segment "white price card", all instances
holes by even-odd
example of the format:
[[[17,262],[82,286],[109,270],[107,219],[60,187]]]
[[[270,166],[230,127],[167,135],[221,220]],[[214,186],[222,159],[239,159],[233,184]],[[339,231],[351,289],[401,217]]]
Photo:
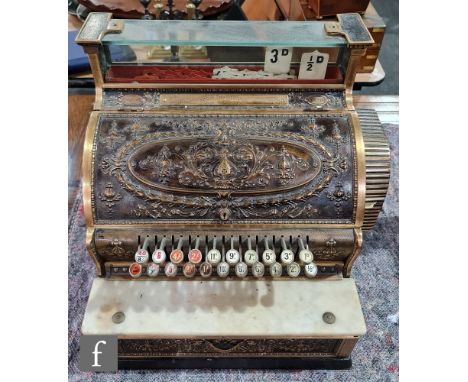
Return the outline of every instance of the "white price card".
[[[311,53],[306,53],[302,54],[299,73],[298,79],[325,79],[326,71],[329,59],[329,54],[319,52],[317,50]]]
[[[293,48],[271,47],[267,47],[265,56],[264,69],[267,72],[275,74],[284,74],[289,73],[292,55]]]

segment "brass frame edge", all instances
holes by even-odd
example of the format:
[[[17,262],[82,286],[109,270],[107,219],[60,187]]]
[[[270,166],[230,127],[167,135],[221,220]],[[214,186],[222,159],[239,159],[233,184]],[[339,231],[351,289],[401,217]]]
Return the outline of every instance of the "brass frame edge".
[[[352,269],[352,267],[357,258],[360,254],[362,249],[363,238],[362,229],[360,228],[356,228],[355,230],[354,228],[355,244],[355,248],[353,254],[346,259],[343,269],[343,276],[347,278],[351,277]]]
[[[197,84],[189,83],[156,83],[106,83],[102,85],[104,89],[120,88],[125,89],[130,89],[134,88],[137,89],[141,88],[150,89],[178,89],[182,88],[187,89],[202,89],[209,88],[224,89],[228,90],[233,89],[252,89],[261,88],[259,89],[267,88],[290,89],[322,89],[325,87],[329,89],[345,90],[345,84],[276,84],[272,83],[258,84],[219,84],[201,83]]]
[[[106,267],[105,269],[104,261],[98,256],[95,245],[94,238],[95,229],[92,227],[87,227],[86,233],[86,237],[85,241],[88,254],[91,258],[95,264],[98,277],[99,276],[104,276]]]
[[[83,149],[82,170],[82,178],[83,200],[84,213],[86,225],[88,227],[94,227],[94,223],[92,207],[92,173],[93,171],[92,166],[94,139],[99,113],[94,111],[95,112],[91,112],[86,130],[86,132]]]

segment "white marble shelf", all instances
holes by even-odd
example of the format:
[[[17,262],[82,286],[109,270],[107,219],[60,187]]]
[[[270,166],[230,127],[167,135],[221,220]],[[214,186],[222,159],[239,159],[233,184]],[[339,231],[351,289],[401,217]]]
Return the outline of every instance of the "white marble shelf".
[[[311,281],[307,280],[281,281],[151,281],[113,281],[100,278],[96,278],[93,283],[82,326],[82,334],[116,334],[123,337],[151,336],[169,338],[200,337],[278,337],[287,336],[304,337],[327,336],[362,336],[365,332],[365,324],[355,284],[353,279]],[[326,324],[321,317],[326,312],[332,312],[336,317],[335,324]],[[124,312],[125,320],[118,324],[112,322],[112,315],[119,311]]]

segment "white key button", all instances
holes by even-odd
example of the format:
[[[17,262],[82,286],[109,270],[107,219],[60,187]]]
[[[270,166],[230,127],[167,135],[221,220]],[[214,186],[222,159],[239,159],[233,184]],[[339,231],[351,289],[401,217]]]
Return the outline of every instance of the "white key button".
[[[170,262],[165,265],[164,273],[165,271],[166,276],[171,277],[175,277],[177,274],[178,270],[177,265],[171,262]]]
[[[299,259],[304,263],[311,263],[313,260],[313,254],[309,249],[305,248],[303,242],[301,238],[299,238],[299,245],[300,249],[299,254]]]
[[[156,249],[153,254],[152,257],[153,262],[157,264],[161,264],[165,262],[166,260],[166,252],[162,249]]]
[[[280,256],[281,258],[282,263],[287,264],[289,264],[293,262],[294,258],[294,254],[291,250],[287,249],[286,249],[282,251]]]
[[[251,266],[257,262],[258,262],[258,255],[256,251],[251,249],[248,249],[244,254],[244,260],[246,263],[246,264]]]
[[[260,262],[256,262],[252,267],[252,274],[256,277],[263,277],[264,273],[264,267],[263,263]]]
[[[228,276],[229,272],[229,264],[223,261],[224,262],[220,262],[217,266],[217,272],[220,277],[224,277]]]
[[[315,263],[311,262],[313,263],[306,264],[304,268],[306,276],[310,278],[312,278],[316,276],[318,272],[318,269]]]
[[[147,269],[147,275],[150,277],[156,277],[159,273],[159,268],[160,270],[159,264],[151,263],[149,263]]]
[[[212,264],[218,264],[221,260],[221,256],[222,258],[220,251],[214,248],[215,249],[212,249],[208,252],[207,257],[208,262]]]
[[[246,263],[244,262],[240,262],[238,263],[237,263],[235,268],[235,272],[238,277],[244,277],[247,275],[248,271],[248,267]]]
[[[165,262],[167,257],[166,253],[164,249],[165,247],[166,239],[164,236],[160,244],[159,248],[156,248],[152,255],[152,258],[153,262],[157,264],[161,264]]]
[[[262,257],[262,259],[265,264],[268,265],[275,263],[276,259],[276,255],[273,250],[269,249],[267,249],[263,252]]]
[[[270,275],[273,277],[280,277],[282,274],[282,266],[280,263],[276,262],[274,264],[270,265]]]
[[[265,249],[262,255],[262,259],[265,264],[268,265],[275,263],[276,259],[276,255],[274,251],[275,250],[270,249],[269,246],[268,240],[265,236],[264,241],[265,245]]]
[[[221,261],[222,255],[221,257],[221,252],[217,249],[216,248],[216,243],[217,239],[215,236],[213,239],[213,247],[212,249],[208,251],[207,257],[207,261],[211,264],[215,265],[219,263]]]
[[[300,265],[294,262],[287,266],[287,272],[290,277],[298,277],[300,273]]]
[[[235,249],[232,248],[226,252],[226,259],[227,263],[233,265],[239,262],[240,256],[239,252]]]

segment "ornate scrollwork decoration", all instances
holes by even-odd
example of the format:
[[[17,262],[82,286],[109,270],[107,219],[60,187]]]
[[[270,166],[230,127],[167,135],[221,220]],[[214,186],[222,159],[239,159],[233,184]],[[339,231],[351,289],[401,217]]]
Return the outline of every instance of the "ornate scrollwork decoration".
[[[111,183],[107,183],[104,193],[103,191],[99,196],[101,201],[105,204],[108,210],[109,214],[112,214],[112,209],[115,204],[122,199],[122,195],[114,191],[113,186]]]
[[[119,355],[129,357],[136,356],[159,357],[165,357],[174,356],[178,357],[189,356],[216,356],[220,357],[259,356],[265,357],[278,356],[302,356],[333,355],[340,341],[339,339],[290,339],[275,338],[271,339],[137,339],[119,340],[118,345]]]
[[[337,216],[341,216],[342,214],[342,208],[343,202],[344,202],[348,200],[353,196],[350,192],[346,192],[343,190],[343,186],[341,182],[338,182],[335,187],[335,191],[327,193],[327,197],[329,200],[334,201],[335,211],[336,209]]]
[[[206,118],[196,117],[191,120],[161,117],[156,125],[153,118],[147,122],[145,118],[122,117],[126,123],[117,123],[113,115],[110,125],[103,123],[105,133],[100,135],[98,139],[103,146],[97,159],[98,169],[97,176],[107,175],[109,181],[104,192],[98,195],[109,213],[120,195],[114,197],[111,184],[117,185],[137,199],[126,213],[137,218],[163,219],[172,218],[217,219],[226,221],[250,218],[322,219],[320,205],[311,203],[310,199],[319,196],[335,177],[349,171],[348,150],[342,143],[350,142],[345,130],[341,131],[339,126],[319,120],[324,132],[293,132],[298,124],[296,119],[274,119],[251,118],[236,120],[227,118],[221,123]],[[336,189],[321,198],[334,200],[336,210],[342,215],[344,202],[352,196],[349,192],[341,196],[340,191]],[[116,149],[111,149],[116,142],[121,142]],[[309,118],[306,123],[313,123],[314,118]]]

